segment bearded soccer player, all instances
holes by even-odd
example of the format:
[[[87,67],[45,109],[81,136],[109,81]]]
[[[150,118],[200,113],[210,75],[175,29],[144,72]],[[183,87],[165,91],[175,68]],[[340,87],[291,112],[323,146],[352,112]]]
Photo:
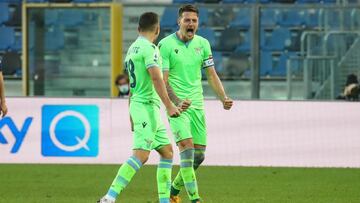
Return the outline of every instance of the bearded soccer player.
[[[167,93],[165,84],[162,77],[161,64],[161,59],[158,48],[153,43],[158,37],[160,30],[158,15],[151,12],[147,12],[140,16],[138,31],[139,31],[139,36],[129,49],[125,61],[125,65],[128,70],[130,81],[130,104],[129,109],[132,122],[133,136],[133,155],[121,166],[106,195],[97,202],[103,203],[113,203],[128,184],[139,169],[148,159],[150,151],[154,149],[160,154],[160,162],[157,169],[157,178],[159,203],[169,203],[171,179],[171,173],[173,153],[172,148],[163,123],[160,116],[160,98],[166,108],[168,116],[172,118],[180,116],[180,111],[170,100]]]
[[[180,105],[189,104],[188,109],[177,118],[169,118],[170,126],[180,152],[180,170],[172,184],[171,189],[171,202],[180,202],[178,195],[184,185],[189,197],[192,202],[200,202],[200,199],[195,172],[194,172],[204,160],[207,141],[206,125],[205,120],[201,70],[205,69],[208,80],[208,82],[222,103],[224,109],[228,110],[232,107],[233,101],[227,97],[222,84],[215,70],[211,49],[209,42],[204,38],[195,34],[198,27],[199,17],[199,11],[194,5],[185,5],[180,8],[178,14],[178,20],[179,30],[160,41],[159,46],[163,61],[164,80],[166,84],[169,96],[175,105]]]

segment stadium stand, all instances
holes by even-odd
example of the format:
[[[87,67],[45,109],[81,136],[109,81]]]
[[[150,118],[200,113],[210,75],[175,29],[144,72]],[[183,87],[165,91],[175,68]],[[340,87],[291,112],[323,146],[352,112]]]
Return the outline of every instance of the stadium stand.
[[[279,25],[287,27],[296,26],[302,26],[304,23],[304,11],[301,10],[296,8],[291,8],[293,9],[284,9],[278,16],[278,21]]]
[[[357,31],[360,27],[360,12],[357,7],[341,8],[341,4],[335,4],[337,0],[203,0],[172,0],[175,4],[192,3],[199,3],[200,13],[200,18],[198,34],[208,39],[213,48],[215,61],[220,60],[217,69],[222,77],[233,79],[237,77],[250,76],[248,72],[252,41],[256,39],[252,38],[252,15],[254,3],[264,4],[260,7],[260,75],[264,78],[278,77],[286,78],[286,62],[291,56],[295,56],[300,51],[301,37],[307,31],[323,32],[328,31]],[[43,41],[46,52],[61,52],[70,46],[81,46],[81,35],[76,36],[74,30],[78,31],[86,21],[88,17],[81,12],[67,12],[51,10],[45,10],[45,32]],[[21,19],[21,0],[0,0],[0,55],[10,51],[21,54],[22,48]],[[177,28],[177,6],[170,5],[170,1],[157,1],[169,3],[160,8],[160,13],[164,11],[161,17],[161,37],[174,32]],[[101,2],[108,2],[112,0],[26,0],[31,3],[58,2],[88,3]],[[312,42],[309,54],[319,55],[324,54],[323,44]],[[357,5],[357,0],[341,0],[340,3]],[[345,49],[349,48],[355,40],[349,39],[344,41]],[[241,67],[236,70],[235,63],[242,63],[246,68]],[[30,41],[29,49],[34,48],[34,41]],[[124,42],[124,50],[129,43]],[[329,43],[328,47],[338,47]],[[139,0],[138,2],[144,3],[146,0]],[[130,3],[136,3],[133,1],[123,1]],[[73,39],[74,43],[66,43]],[[125,36],[130,39],[134,32],[129,36]],[[31,35],[31,28],[29,27],[29,35]],[[324,36],[320,36],[320,42]],[[264,65],[271,62],[272,65]],[[58,33],[53,32],[58,29]],[[220,3],[215,5],[212,3]]]
[[[8,8],[8,4],[6,3],[0,3],[0,25],[1,25],[8,21],[10,17],[10,13]]]
[[[284,27],[279,27],[270,32],[264,31],[263,29],[261,34],[266,36],[265,37],[264,44],[262,44],[261,48],[266,51],[282,51],[284,50],[291,45],[291,35],[290,30]]]
[[[247,29],[249,29],[251,22],[251,12],[250,8],[245,8],[240,10],[239,10],[237,14],[233,20],[234,21],[230,22],[229,26],[232,27]]]
[[[230,28],[225,28],[222,32],[220,37],[218,47],[217,45],[216,50],[227,52],[233,52],[236,48],[239,43],[240,45],[241,39],[239,29],[234,27],[228,27]]]
[[[207,39],[211,45],[212,47],[216,47],[217,45],[216,38],[214,30],[208,27],[204,27],[206,28],[199,28],[197,32],[197,34]]]
[[[0,27],[0,50],[5,51],[6,51],[12,47],[10,46],[13,46],[15,42],[15,37],[14,39],[15,33],[15,32],[13,28],[9,27]]]
[[[166,7],[163,13],[161,18],[160,25],[162,29],[172,29],[177,27],[177,8],[173,7]]]

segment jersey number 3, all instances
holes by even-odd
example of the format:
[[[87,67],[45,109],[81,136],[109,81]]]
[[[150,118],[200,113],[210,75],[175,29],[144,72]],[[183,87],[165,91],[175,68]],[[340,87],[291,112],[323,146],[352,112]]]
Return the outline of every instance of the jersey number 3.
[[[131,81],[133,81],[130,83],[130,87],[133,88],[136,86],[136,77],[134,71],[135,71],[135,67],[133,62],[131,59],[125,63],[125,67],[129,72],[132,79]]]

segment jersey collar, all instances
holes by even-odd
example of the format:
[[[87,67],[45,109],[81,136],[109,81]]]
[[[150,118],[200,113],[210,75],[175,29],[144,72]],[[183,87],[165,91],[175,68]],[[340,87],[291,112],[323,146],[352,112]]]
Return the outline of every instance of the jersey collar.
[[[177,31],[173,34],[174,36],[178,41],[182,43],[187,47],[188,47],[191,42],[194,38],[186,42],[185,42],[178,37],[177,32]]]

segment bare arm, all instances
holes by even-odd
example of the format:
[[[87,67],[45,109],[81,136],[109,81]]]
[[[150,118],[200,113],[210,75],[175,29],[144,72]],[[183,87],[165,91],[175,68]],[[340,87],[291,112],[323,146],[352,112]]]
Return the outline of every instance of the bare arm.
[[[134,126],[133,121],[131,115],[129,115],[131,127],[131,131],[133,132],[134,130]],[[129,92],[128,105],[130,108],[130,102],[132,94],[133,93]]]
[[[191,105],[191,101],[186,99],[184,100],[182,100],[176,96],[176,95],[172,88],[168,82],[169,73],[168,71],[164,71],[163,74],[167,92],[170,99],[176,106],[180,107],[183,112],[185,110]]]
[[[156,67],[147,68],[153,82],[154,87],[160,98],[164,104],[170,117],[176,117],[180,115],[180,113],[178,109],[173,105],[167,93],[166,89],[160,70],[160,68]]]
[[[221,82],[215,70],[214,66],[206,68],[206,73],[208,81],[209,84],[217,96],[221,101],[223,104],[224,109],[228,110],[229,109],[232,107],[233,101],[229,98],[226,95],[225,91]]]
[[[1,109],[0,110],[3,118],[6,115],[8,110],[6,105],[5,96],[5,91],[4,84],[3,75],[1,71],[0,74],[0,103],[1,101],[0,106]]]
[[[168,81],[169,73],[168,71],[164,71],[163,74],[164,80],[166,87],[167,92],[170,99],[177,107],[181,102],[181,99],[177,97],[172,88],[169,84]]]

